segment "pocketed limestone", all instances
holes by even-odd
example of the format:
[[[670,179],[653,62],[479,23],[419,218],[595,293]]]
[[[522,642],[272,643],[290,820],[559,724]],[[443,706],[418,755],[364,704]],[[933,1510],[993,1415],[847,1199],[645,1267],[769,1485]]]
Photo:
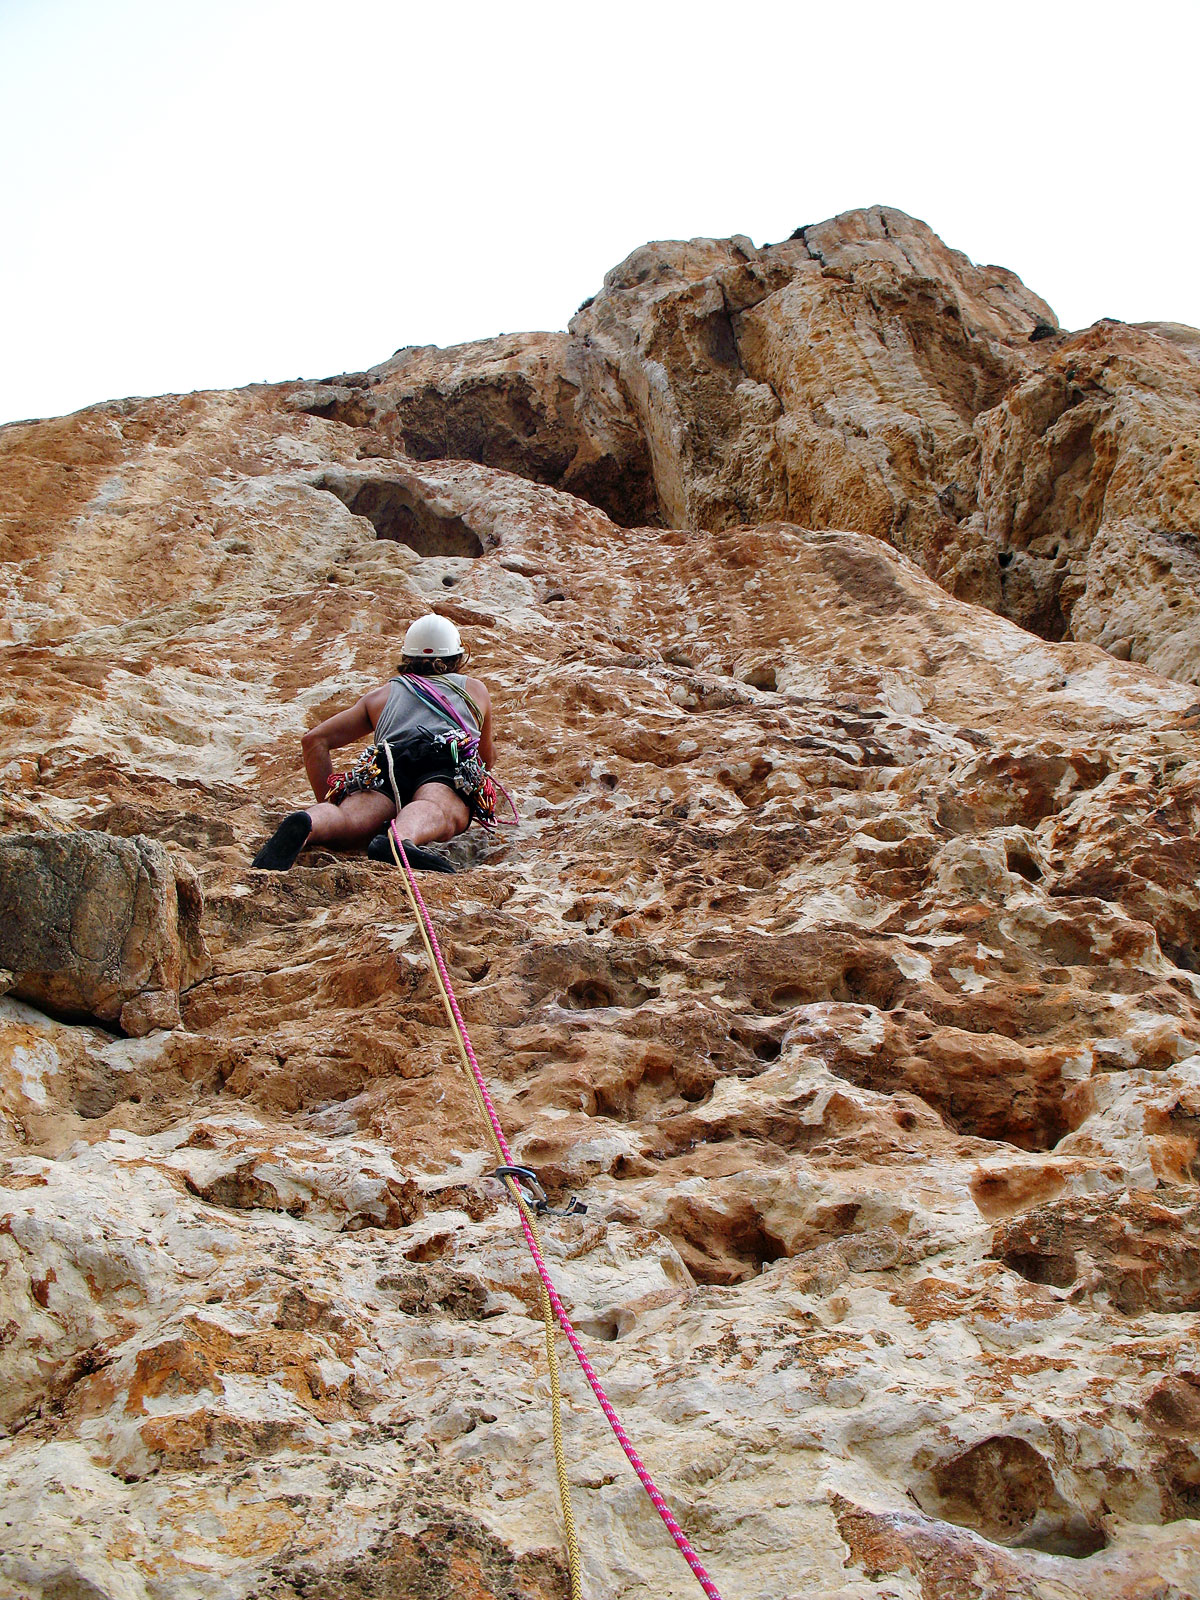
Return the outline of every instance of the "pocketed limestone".
[[[200,928],[202,898],[197,876],[187,864],[171,857],[161,844],[142,835],[127,840],[99,832],[15,834],[0,840],[0,968],[12,969],[11,992],[20,998],[70,1016],[87,1016],[135,1035],[179,1025],[179,992],[200,976],[208,959]]]

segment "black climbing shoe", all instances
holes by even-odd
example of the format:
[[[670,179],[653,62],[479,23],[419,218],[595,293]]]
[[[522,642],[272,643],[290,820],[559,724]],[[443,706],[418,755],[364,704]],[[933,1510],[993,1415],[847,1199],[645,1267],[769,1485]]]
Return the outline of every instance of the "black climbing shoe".
[[[306,811],[297,811],[288,815],[253,860],[252,866],[259,869],[274,871],[286,871],[294,864],[311,832],[313,822]]]
[[[431,851],[427,851],[408,840],[403,840],[405,856],[414,870],[424,870],[452,874],[457,870],[447,859]],[[388,832],[386,831],[374,836],[367,848],[367,855],[371,860],[390,864],[395,864]]]

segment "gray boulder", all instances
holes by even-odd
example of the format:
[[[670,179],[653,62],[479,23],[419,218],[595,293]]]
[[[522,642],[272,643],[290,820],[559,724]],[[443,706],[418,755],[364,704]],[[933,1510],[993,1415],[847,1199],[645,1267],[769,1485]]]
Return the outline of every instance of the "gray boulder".
[[[200,929],[203,901],[196,873],[157,842],[142,835],[126,839],[99,832],[41,832],[0,837],[0,969],[8,969],[3,986],[17,997],[62,1013],[116,1024],[128,1034],[142,1035],[156,1028],[180,1025],[179,993],[208,971],[208,957]]]

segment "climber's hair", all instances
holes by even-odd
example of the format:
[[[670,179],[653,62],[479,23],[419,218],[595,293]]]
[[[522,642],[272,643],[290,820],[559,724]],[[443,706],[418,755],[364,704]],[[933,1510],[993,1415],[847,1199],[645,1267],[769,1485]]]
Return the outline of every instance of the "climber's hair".
[[[460,652],[454,655],[442,657],[422,657],[404,656],[397,669],[399,673],[427,676],[435,676],[457,671],[465,659],[465,652]]]

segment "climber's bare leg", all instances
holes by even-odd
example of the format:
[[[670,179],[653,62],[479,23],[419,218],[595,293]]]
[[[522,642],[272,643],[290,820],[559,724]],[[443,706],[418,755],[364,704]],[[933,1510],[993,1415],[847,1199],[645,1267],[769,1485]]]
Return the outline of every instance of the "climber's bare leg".
[[[328,802],[318,802],[306,810],[313,826],[305,842],[305,848],[316,846],[345,850],[363,847],[378,833],[385,829],[396,813],[392,799],[377,791],[361,791],[348,795],[339,806]]]
[[[409,802],[402,807],[397,820],[401,838],[419,846],[426,843],[449,841],[466,831],[471,821],[470,811],[461,797],[449,786],[436,782],[420,785]],[[376,831],[386,827],[389,815]]]
[[[251,863],[262,870],[287,871],[303,850],[315,845],[338,850],[360,849],[385,830],[396,814],[392,800],[378,791],[362,791],[351,794],[338,806],[324,801],[287,816]],[[450,841],[468,828],[471,820],[469,809],[459,795],[447,785],[433,782],[421,785],[399,814],[401,838],[418,847],[426,843]],[[435,855],[415,864],[446,872],[454,869]]]

